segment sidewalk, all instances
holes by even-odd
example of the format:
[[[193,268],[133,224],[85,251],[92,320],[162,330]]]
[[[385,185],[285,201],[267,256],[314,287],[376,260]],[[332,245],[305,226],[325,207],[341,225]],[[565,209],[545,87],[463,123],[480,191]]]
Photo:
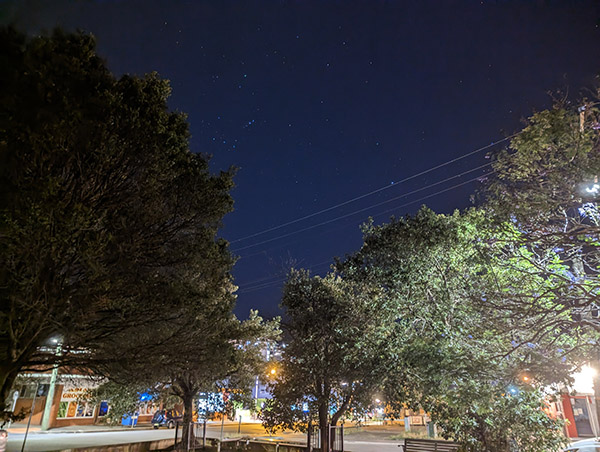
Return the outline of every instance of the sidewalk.
[[[42,431],[40,425],[31,425],[28,434],[41,434],[64,433],[79,433],[84,432],[88,433],[97,432],[120,431],[128,431],[135,430],[133,431],[152,429],[152,424],[140,424],[132,428],[128,426],[116,425],[117,426],[103,425],[76,425],[63,427],[53,428],[47,431]],[[18,434],[24,434],[27,429],[27,424],[15,423],[10,428],[6,429],[9,433]]]
[[[31,425],[28,434],[41,434],[64,433],[83,433],[125,431],[135,431],[153,429],[152,423],[142,423],[133,427],[129,426],[117,425],[113,426],[100,424],[84,425],[76,425],[53,428],[46,431],[42,431],[40,425]],[[25,434],[27,427],[27,423],[14,423],[10,428],[6,429],[9,433],[18,434]],[[242,421],[242,425],[260,423],[260,421],[247,419]],[[238,425],[239,421],[230,420],[226,420],[224,425]],[[220,425],[222,421],[206,421],[210,425]]]

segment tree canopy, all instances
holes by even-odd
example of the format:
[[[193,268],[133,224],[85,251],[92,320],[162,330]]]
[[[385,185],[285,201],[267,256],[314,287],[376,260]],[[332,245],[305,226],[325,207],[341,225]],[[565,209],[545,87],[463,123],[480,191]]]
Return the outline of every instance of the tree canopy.
[[[385,306],[362,293],[357,286],[330,274],[327,278],[311,277],[308,272],[292,270],[285,285],[282,304],[285,314],[284,330],[289,338],[283,353],[283,358],[272,386],[273,398],[268,400],[262,414],[264,425],[273,431],[281,428],[306,429],[308,421],[316,421],[320,427],[322,446],[328,445],[328,425],[336,425],[343,416],[360,416],[372,403],[373,395],[382,385],[383,372],[387,365],[386,342],[388,333]]]
[[[600,361],[600,302],[598,298],[600,287],[599,271],[600,217],[598,210],[600,159],[600,128],[598,106],[598,91],[592,93],[592,99],[583,98],[574,103],[565,98],[557,100],[552,108],[536,113],[529,118],[524,129],[511,140],[509,148],[492,154],[494,173],[484,186],[485,207],[496,218],[498,230],[512,229],[518,233],[512,235],[510,245],[520,260],[528,262],[529,272],[523,272],[515,267],[515,258],[504,261],[505,271],[513,273],[515,277],[538,278],[545,280],[544,290],[527,290],[515,292],[511,300],[495,308],[531,324],[531,337],[568,337],[576,348],[587,349],[588,359],[595,361],[597,368]],[[600,371],[595,380],[596,397],[600,397]],[[596,410],[600,417],[600,405]]]
[[[143,359],[153,350],[152,331],[168,330],[168,323],[182,315],[191,286],[198,300],[220,299],[233,261],[225,242],[215,236],[223,216],[232,209],[232,171],[211,175],[207,157],[189,151],[189,134],[185,115],[169,111],[167,100],[170,93],[169,83],[156,75],[114,77],[96,52],[93,37],[82,33],[71,34],[58,30],[49,36],[28,37],[10,28],[0,29],[0,101],[0,190],[2,194],[0,233],[1,278],[0,347],[0,400],[4,401],[18,372],[51,365],[56,361],[100,371],[115,358],[115,349],[123,359]],[[53,335],[60,338],[64,352],[60,359],[43,347]]]
[[[544,397],[536,388],[568,379],[569,366],[562,361],[569,342],[539,337],[537,341],[521,346],[529,336],[531,325],[507,315],[492,315],[486,299],[494,297],[494,303],[506,303],[513,291],[543,287],[544,279],[524,278],[505,271],[497,263],[506,257],[504,241],[489,231],[487,213],[475,209],[450,215],[437,214],[423,207],[416,215],[397,219],[381,226],[367,225],[362,249],[337,266],[342,277],[374,285],[395,309],[394,338],[388,345],[392,357],[385,381],[386,396],[392,412],[406,406],[424,408],[441,428],[444,435],[456,439],[468,450],[505,451],[512,444],[518,444],[521,450],[546,450],[559,447],[562,436],[557,424],[540,411]],[[546,439],[536,445],[529,441],[532,434]],[[519,417],[510,409],[519,410]],[[521,263],[523,272],[527,263]]]
[[[372,404],[376,396],[386,401],[389,415],[398,416],[402,408],[424,408],[445,436],[459,441],[465,450],[504,452],[517,445],[524,451],[558,450],[563,439],[559,424],[542,411],[548,385],[568,381],[568,374],[577,360],[577,340],[567,336],[531,336],[534,325],[504,309],[493,313],[490,306],[506,304],[517,294],[544,290],[548,281],[536,274],[531,263],[513,252],[509,234],[490,227],[490,218],[484,210],[474,209],[443,216],[423,207],[416,215],[392,220],[380,226],[369,223],[363,227],[364,243],[359,251],[337,262],[333,272],[325,278],[311,277],[303,272],[292,272],[285,287],[282,305],[286,310],[290,342],[285,352],[280,375],[273,386],[273,398],[263,414],[267,426],[286,426],[302,430],[313,416],[318,416],[322,428],[338,420],[342,409],[353,408],[357,411]],[[503,263],[509,258],[514,261],[510,272]],[[309,409],[308,414],[301,411],[304,403]],[[532,434],[541,441],[531,442]]]
[[[598,177],[600,170],[600,138],[597,105],[583,99],[579,109],[564,100],[556,103],[553,108],[534,114],[520,133],[511,140],[509,148],[493,155],[494,175],[487,182],[485,188],[486,208],[507,226],[506,220],[512,219],[510,227],[519,232],[512,237],[513,244],[524,251],[520,257],[529,261],[537,274],[551,283],[547,292],[523,294],[509,306],[514,312],[529,317],[535,316],[539,323],[538,330],[555,331],[559,326],[568,334],[600,331],[599,303],[597,298],[599,269],[600,221],[597,205],[600,188]]]

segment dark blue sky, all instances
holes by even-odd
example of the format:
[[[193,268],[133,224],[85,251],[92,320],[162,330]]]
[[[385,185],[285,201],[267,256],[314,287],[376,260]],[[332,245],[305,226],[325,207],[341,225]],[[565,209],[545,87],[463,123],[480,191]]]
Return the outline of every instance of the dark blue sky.
[[[157,72],[172,83],[171,107],[189,114],[193,150],[213,154],[212,167],[215,171],[234,165],[239,168],[234,192],[235,212],[226,217],[222,235],[232,242],[232,248],[241,258],[233,271],[239,288],[237,315],[245,318],[250,308],[258,308],[266,316],[277,314],[283,276],[290,265],[303,266],[323,275],[334,257],[355,251],[362,244],[358,225],[370,215],[379,223],[394,215],[413,213],[423,202],[441,213],[468,206],[476,182],[435,194],[485,173],[485,168],[431,187],[425,187],[487,163],[484,151],[401,184],[390,184],[460,156],[513,133],[521,127],[520,119],[551,104],[547,91],[566,88],[574,99],[582,87],[592,87],[600,70],[600,2],[596,1],[298,1],[104,1],[0,1],[0,21],[33,33],[58,26],[89,31],[97,37],[99,51],[115,74]],[[279,229],[244,240],[236,240],[302,217],[389,185],[390,189]],[[374,205],[422,188],[423,190],[379,206]],[[359,210],[363,212],[337,219]]]

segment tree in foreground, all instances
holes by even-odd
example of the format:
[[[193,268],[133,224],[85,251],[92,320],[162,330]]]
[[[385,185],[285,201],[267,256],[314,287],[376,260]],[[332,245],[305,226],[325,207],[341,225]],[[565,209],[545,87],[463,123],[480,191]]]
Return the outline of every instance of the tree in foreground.
[[[228,291],[222,291],[219,297],[215,294],[212,304],[203,299],[195,305],[192,293],[187,294],[188,303],[178,322],[170,322],[168,331],[153,331],[157,343],[145,362],[134,360],[113,362],[104,367],[103,372],[109,378],[116,397],[124,391],[133,394],[145,388],[158,393],[162,398],[175,399],[183,404],[182,436],[188,438],[190,425],[197,407],[193,405],[201,393],[234,393],[237,399],[250,393],[255,375],[259,374],[264,367],[261,351],[261,347],[279,338],[278,319],[266,322],[253,310],[248,320],[241,322],[232,314],[234,296]]]
[[[539,390],[551,383],[565,381],[571,368],[563,359],[571,339],[542,337],[521,347],[532,325],[506,315],[493,315],[484,301],[492,291],[501,305],[516,292],[544,289],[546,282],[543,278],[524,278],[505,271],[498,263],[497,249],[503,249],[503,242],[489,232],[486,213],[478,210],[441,216],[423,207],[414,217],[395,219],[381,226],[367,225],[362,249],[337,266],[342,278],[372,286],[395,312],[395,331],[386,354],[392,358],[385,381],[386,397],[392,408],[421,407],[429,413],[444,435],[460,442],[465,451],[508,452],[515,444],[522,451],[558,450],[563,439],[559,426],[542,411],[545,395]],[[527,262],[522,262],[522,271],[532,270]]]
[[[522,258],[530,261],[539,275],[553,280],[553,290],[545,294],[526,294],[508,307],[527,316],[535,315],[540,326],[549,329],[561,328],[566,332],[576,330],[592,330],[600,334],[600,319],[598,312],[599,265],[600,223],[597,201],[600,194],[600,126],[597,107],[591,102],[582,99],[580,109],[564,100],[558,102],[550,109],[534,114],[520,133],[511,140],[509,148],[493,155],[494,176],[485,185],[486,207],[500,222],[499,227],[516,228],[519,232],[512,242],[528,252]],[[566,266],[566,271],[557,271],[556,262]]]
[[[307,272],[292,270],[288,276],[281,305],[285,313],[284,331],[288,336],[288,341],[272,387],[273,396],[266,404],[261,414],[264,426],[271,431],[287,428],[304,431],[310,421],[316,421],[321,429],[321,450],[327,450],[329,426],[335,426],[343,416],[359,416],[372,402],[375,393],[381,386],[383,373],[387,360],[385,353],[388,332],[385,328],[388,314],[385,307],[359,291],[357,287],[345,282],[333,275],[323,278],[310,276]]]
[[[170,388],[170,392],[179,397],[184,404],[183,433],[185,438],[194,409],[193,401],[198,398],[200,392],[210,393],[219,392],[229,393],[230,397],[243,398],[251,393],[254,377],[260,373],[264,367],[261,347],[279,338],[278,319],[266,323],[253,311],[248,320],[240,322],[229,312],[224,314],[208,315],[204,314],[201,322],[198,316],[195,332],[189,336],[187,344],[183,344],[179,355],[164,355],[162,366],[163,376],[161,381]]]
[[[51,367],[55,362],[101,372],[119,356],[122,362],[146,361],[169,337],[179,333],[178,322],[187,310],[190,273],[194,273],[193,291],[200,304],[222,289],[233,261],[224,242],[215,237],[222,218],[233,206],[228,190],[232,187],[232,172],[210,175],[207,157],[189,151],[189,135],[185,115],[168,111],[169,85],[156,75],[114,77],[96,53],[92,36],[55,31],[51,36],[29,38],[9,28],[0,30],[0,132],[0,255],[2,271],[0,275],[0,400],[4,403],[18,372]],[[58,357],[43,348],[53,336],[62,342],[63,354]]]
[[[486,207],[497,220],[496,225],[501,234],[509,228],[518,231],[507,244],[519,259],[505,259],[505,268],[517,277],[529,278],[533,276],[547,281],[546,291],[528,290],[514,293],[512,298],[500,308],[514,317],[531,322],[531,338],[567,336],[591,349],[588,356],[598,370],[595,385],[596,397],[600,397],[600,304],[598,297],[600,286],[600,213],[598,209],[598,199],[600,195],[600,127],[598,105],[598,91],[592,100],[584,98],[575,104],[564,99],[557,101],[552,108],[536,113],[528,120],[524,129],[512,139],[508,148],[493,155],[494,176],[485,185]],[[528,261],[530,271],[526,274],[515,265],[519,261]]]

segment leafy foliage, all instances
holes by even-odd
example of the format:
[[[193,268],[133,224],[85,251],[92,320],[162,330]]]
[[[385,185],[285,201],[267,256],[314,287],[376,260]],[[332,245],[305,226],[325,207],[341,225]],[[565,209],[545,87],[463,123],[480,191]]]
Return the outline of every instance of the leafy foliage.
[[[285,286],[282,304],[286,317],[285,330],[290,339],[285,349],[278,373],[272,385],[273,398],[267,402],[261,416],[266,427],[273,431],[282,428],[305,430],[309,420],[317,420],[322,432],[321,440],[326,446],[328,425],[334,425],[350,410],[355,413],[360,412],[371,404],[373,394],[381,385],[383,373],[386,364],[385,345],[387,338],[385,307],[362,293],[355,285],[348,283],[333,275],[323,278],[310,276],[308,272],[291,270]]]
[[[529,319],[538,325],[535,330],[541,334],[556,334],[558,329],[571,336],[597,335],[600,330],[600,318],[598,314],[599,264],[600,226],[597,202],[600,188],[598,177],[600,173],[600,139],[597,106],[584,99],[579,112],[565,101],[558,102],[552,109],[533,114],[525,127],[511,142],[509,148],[494,155],[493,167],[496,175],[486,184],[487,208],[506,226],[505,219],[512,219],[513,225],[507,226],[519,232],[510,238],[513,248],[521,250],[519,258],[529,261],[531,273],[547,281],[545,292],[523,292],[507,306],[514,314]],[[524,273],[513,266],[514,260],[508,263],[508,270],[519,276]]]
[[[142,386],[125,386],[109,381],[103,383],[89,393],[89,398],[93,403],[98,404],[103,401],[108,401],[110,409],[102,421],[109,424],[116,425],[120,423],[123,416],[129,416],[133,414],[138,410],[140,402],[140,394],[148,391]]]
[[[215,297],[210,304],[202,298],[196,298],[192,292],[186,293],[186,308],[176,323],[170,322],[168,328],[176,327],[176,334],[162,330],[153,332],[158,338],[169,337],[166,341],[155,344],[152,355],[144,362],[133,360],[115,363],[106,370],[113,381],[126,388],[137,388],[141,385],[161,388],[161,396],[175,396],[183,405],[183,428],[185,436],[195,410],[193,403],[200,393],[233,393],[221,408],[221,412],[232,413],[232,401],[243,399],[249,392],[255,377],[263,365],[260,347],[266,342],[277,340],[279,333],[279,320],[265,321],[253,310],[248,320],[241,322],[232,314],[234,296],[228,291],[223,291],[220,297]]]
[[[28,38],[12,29],[1,29],[0,34],[0,81],[2,85],[0,123],[0,189],[2,201],[0,215],[1,302],[0,321],[0,399],[4,401],[14,379],[21,370],[49,368],[59,358],[42,347],[51,336],[61,336],[64,352],[59,362],[105,374],[108,368],[134,361],[144,361],[153,350],[181,332],[175,324],[186,311],[187,295],[192,291],[197,300],[212,300],[223,291],[233,260],[224,241],[215,238],[222,216],[231,209],[232,172],[210,175],[207,157],[189,152],[187,123],[183,114],[168,111],[167,100],[171,88],[155,74],[115,79],[96,52],[92,36],[55,31],[52,35]]]
[[[594,100],[581,99],[578,109],[564,99],[557,102],[552,109],[536,113],[529,119],[525,128],[512,140],[508,149],[493,155],[494,178],[488,181],[485,191],[488,210],[499,220],[510,218],[513,224],[508,227],[518,232],[509,238],[511,247],[519,251],[514,255],[527,262],[529,270],[524,273],[513,258],[504,261],[505,271],[510,272],[516,277],[535,278],[544,280],[543,291],[532,285],[529,290],[514,291],[512,299],[496,308],[531,325],[530,336],[535,340],[540,337],[569,338],[571,349],[587,354],[588,359],[597,362],[600,355],[600,304],[598,297],[600,286],[600,216],[598,208],[600,161],[600,125],[596,91]],[[596,397],[600,396],[600,375],[595,380]],[[501,221],[498,229],[506,229],[506,223]]]
[[[443,399],[430,403],[426,407],[442,429],[445,435],[458,441],[466,451],[500,451],[545,452],[562,450],[566,440],[562,434],[562,423],[552,419],[546,414],[544,400],[548,396],[539,390],[526,387],[519,388],[514,385],[506,387],[485,385],[475,381],[470,381],[459,385],[452,391],[447,392]]]
[[[486,212],[475,210],[449,215],[438,215],[424,207],[413,217],[395,219],[382,226],[366,225],[364,244],[361,250],[337,266],[342,277],[373,285],[395,310],[393,342],[389,343],[391,358],[385,383],[388,403],[397,410],[404,406],[425,408],[446,434],[461,442],[466,450],[505,451],[514,443],[527,444],[532,435],[546,438],[546,447],[560,444],[560,430],[547,428],[555,422],[539,411],[543,398],[539,392],[533,391],[519,403],[500,395],[527,376],[530,383],[540,387],[567,378],[570,367],[563,361],[566,338],[537,337],[537,342],[522,347],[523,339],[530,337],[530,325],[506,315],[493,315],[485,301],[493,295],[495,303],[505,303],[515,291],[538,290],[546,283],[542,278],[520,278],[498,266],[499,260],[507,258],[504,243],[489,230]],[[518,262],[523,271],[532,270],[526,260]],[[507,423],[515,423],[510,430],[506,428]],[[514,414],[517,407],[522,415]]]

